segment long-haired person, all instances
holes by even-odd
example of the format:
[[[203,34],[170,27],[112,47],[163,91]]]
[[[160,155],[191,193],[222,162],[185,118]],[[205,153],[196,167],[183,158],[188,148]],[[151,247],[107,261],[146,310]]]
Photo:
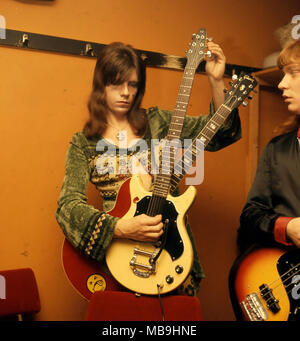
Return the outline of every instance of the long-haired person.
[[[282,93],[283,100],[287,105],[290,115],[284,123],[277,130],[277,136],[270,141],[264,149],[260,158],[255,179],[248,195],[247,201],[241,215],[238,241],[242,249],[254,243],[300,246],[300,39],[293,42],[282,50],[278,58],[278,67],[283,70],[284,76],[278,86]]]
[[[141,241],[157,241],[163,233],[162,215],[151,217],[144,214],[128,219],[114,217],[108,214],[114,205],[120,186],[132,175],[127,166],[134,155],[144,166],[146,161],[151,162],[150,152],[151,140],[164,138],[167,134],[172,112],[168,110],[161,110],[156,107],[145,110],[141,108],[145,87],[146,75],[144,63],[135,49],[122,43],[112,43],[104,48],[98,58],[94,72],[93,85],[88,104],[89,118],[82,131],[74,134],[67,152],[65,175],[58,203],[57,220],[66,237],[75,248],[92,259],[102,262],[107,249],[114,238],[128,238]],[[208,41],[208,48],[213,56],[206,61],[206,72],[211,86],[213,99],[208,116],[186,117],[181,135],[182,139],[194,139],[213,113],[224,101],[224,85],[223,76],[225,68],[225,57],[219,45]],[[206,149],[212,151],[218,150],[235,142],[241,137],[240,122],[237,111],[234,111]],[[195,294],[203,274],[195,248],[193,268],[186,289],[189,294]],[[94,184],[103,199],[103,211],[87,204],[86,191],[89,181]],[[142,139],[147,145],[147,151],[135,147]],[[191,228],[187,228],[192,239]]]

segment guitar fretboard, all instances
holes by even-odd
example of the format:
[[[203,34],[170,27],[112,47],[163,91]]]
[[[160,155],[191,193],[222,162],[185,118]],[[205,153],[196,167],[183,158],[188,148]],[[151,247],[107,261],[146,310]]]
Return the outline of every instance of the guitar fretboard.
[[[169,192],[171,177],[174,170],[174,159],[178,147],[179,139],[181,134],[185,116],[187,109],[196,70],[200,62],[204,59],[205,55],[206,29],[201,29],[197,34],[193,35],[194,39],[187,53],[187,61],[179,89],[175,106],[169,127],[168,133],[166,138],[164,147],[162,148],[159,171],[155,179],[153,193],[147,211],[147,215],[153,216],[162,212],[162,205]]]
[[[203,151],[208,144],[226,120],[231,112],[230,108],[223,104],[222,104],[216,112],[204,127],[193,141],[193,142],[184,153],[184,154],[181,160],[175,164],[174,169],[174,173],[172,174],[171,181],[170,191],[172,194],[188,170],[199,155],[201,151]],[[201,141],[201,144],[197,143],[197,139]]]
[[[166,138],[164,146],[161,153],[161,158],[162,162],[161,164],[160,171],[155,180],[153,194],[163,197],[167,197],[169,191],[171,178],[173,172],[174,166],[174,160],[178,146],[179,139],[181,134],[183,124],[191,94],[191,90],[193,85],[194,77],[196,70],[195,68],[187,66],[185,69],[184,73],[179,90],[175,107],[169,128],[168,134]]]
[[[161,159],[162,161],[159,174],[156,176],[153,192],[153,194],[163,197],[166,197],[169,191],[171,176],[173,171],[174,165],[174,156],[178,147],[178,143],[181,133],[190,97],[196,69],[187,65],[185,69],[184,73],[179,90],[175,107],[171,120],[169,127],[168,134],[166,138],[164,146],[161,153]]]

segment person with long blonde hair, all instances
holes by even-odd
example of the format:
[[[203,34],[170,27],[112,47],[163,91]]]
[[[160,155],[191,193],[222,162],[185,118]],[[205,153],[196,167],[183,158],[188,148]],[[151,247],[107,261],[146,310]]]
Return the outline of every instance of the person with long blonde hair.
[[[278,58],[278,67],[283,71],[284,75],[278,87],[282,92],[282,97],[288,108],[290,115],[282,125],[276,129],[276,135],[265,147],[259,161],[255,178],[240,217],[240,227],[238,233],[238,243],[242,249],[254,243],[266,245],[270,244],[300,247],[300,40],[296,40],[282,50]]]

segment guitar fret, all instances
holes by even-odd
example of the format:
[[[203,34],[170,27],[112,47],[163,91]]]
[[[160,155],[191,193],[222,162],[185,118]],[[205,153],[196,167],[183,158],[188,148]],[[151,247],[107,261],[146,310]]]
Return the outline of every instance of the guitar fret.
[[[178,103],[182,103],[183,105],[187,105],[187,102],[179,101],[176,102]]]
[[[177,125],[178,126],[179,125],[180,127],[182,123],[178,123],[174,122],[170,124],[173,125]]]
[[[185,112],[187,111],[182,109],[176,108],[176,111],[180,111]]]

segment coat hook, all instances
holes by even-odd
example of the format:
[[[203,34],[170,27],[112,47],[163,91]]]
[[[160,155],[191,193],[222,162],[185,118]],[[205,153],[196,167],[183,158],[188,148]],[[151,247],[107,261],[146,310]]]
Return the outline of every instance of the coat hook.
[[[141,59],[145,62],[148,60],[148,56],[144,53],[141,53],[140,55]]]
[[[85,46],[85,50],[80,54],[82,55],[95,57],[96,56],[91,44],[89,43],[88,42]]]
[[[29,38],[28,34],[24,33],[22,36],[22,38],[18,41],[17,46],[18,47],[28,47],[29,45]]]

